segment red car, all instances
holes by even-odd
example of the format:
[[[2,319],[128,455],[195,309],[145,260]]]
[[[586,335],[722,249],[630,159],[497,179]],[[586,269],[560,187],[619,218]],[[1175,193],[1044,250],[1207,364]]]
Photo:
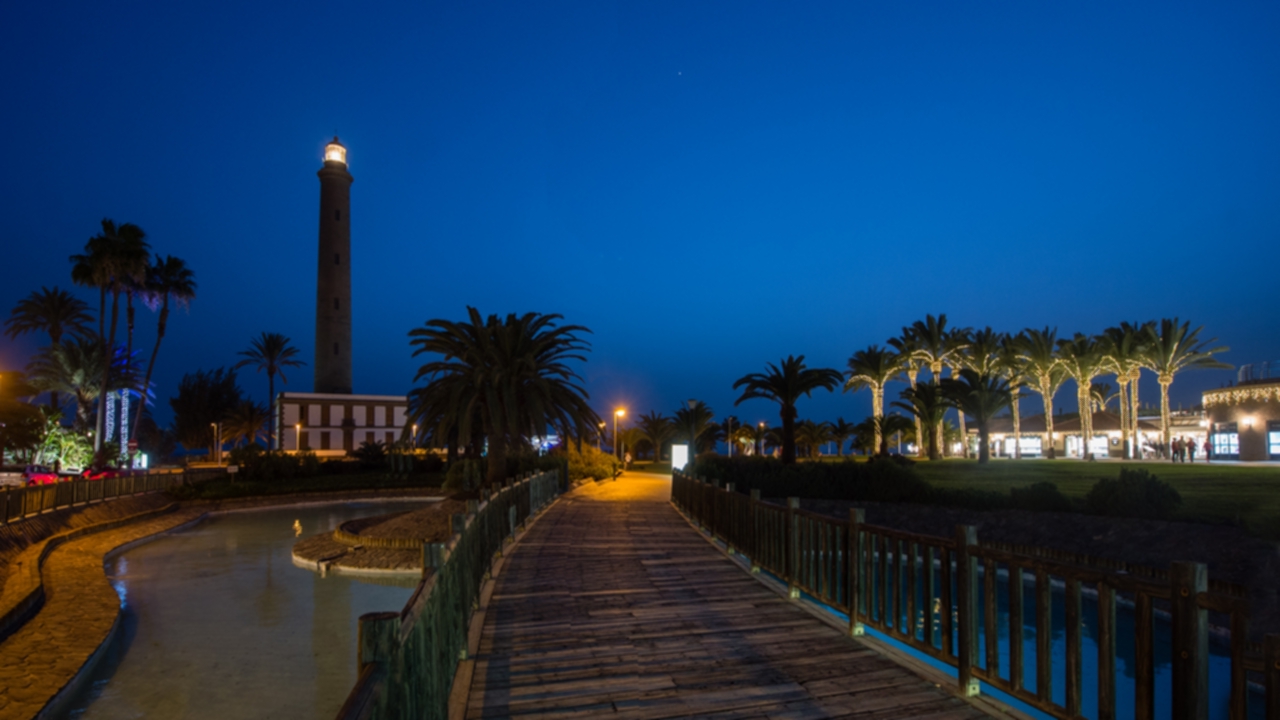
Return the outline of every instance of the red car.
[[[55,471],[47,467],[38,465],[28,465],[24,470],[23,475],[26,485],[30,486],[52,484],[58,482],[59,476]]]

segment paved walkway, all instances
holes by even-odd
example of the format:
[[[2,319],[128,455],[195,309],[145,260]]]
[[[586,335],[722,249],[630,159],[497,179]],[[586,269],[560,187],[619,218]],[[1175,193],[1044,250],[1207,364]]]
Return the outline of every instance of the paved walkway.
[[[670,479],[632,474],[617,482],[585,487],[560,500],[533,526],[504,566],[488,606],[465,717],[612,718],[704,717],[709,718],[982,718],[985,714],[821,622],[762,585],[708,544],[669,504]]]
[[[188,509],[169,513],[69,542],[55,549],[46,561],[43,572],[46,600],[39,612],[12,635],[0,643],[0,720],[27,720],[36,716],[54,696],[71,681],[107,637],[117,618],[120,600],[104,574],[103,556],[111,550],[138,539],[166,531],[199,517],[204,510]]]

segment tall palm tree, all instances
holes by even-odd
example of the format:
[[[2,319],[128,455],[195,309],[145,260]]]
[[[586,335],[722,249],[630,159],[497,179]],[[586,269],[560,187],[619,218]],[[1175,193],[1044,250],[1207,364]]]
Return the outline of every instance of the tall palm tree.
[[[798,445],[806,446],[808,457],[816,459],[821,455],[821,446],[831,440],[830,425],[825,422],[815,422],[811,420],[806,420],[796,423],[796,440]]]
[[[1178,373],[1186,370],[1203,369],[1232,369],[1231,365],[1216,360],[1213,355],[1230,350],[1227,346],[1209,347],[1218,341],[1215,337],[1201,342],[1199,337],[1202,327],[1190,329],[1189,322],[1181,321],[1177,318],[1165,318],[1146,327],[1146,367],[1156,373],[1161,392],[1161,417],[1163,448],[1167,453],[1171,442],[1171,435],[1168,390]]]
[[[248,399],[243,399],[224,418],[222,423],[223,441],[229,440],[237,446],[244,446],[252,444],[263,435],[263,428],[269,421],[271,414],[266,406]]]
[[[58,288],[42,287],[40,291],[33,291],[15,306],[5,324],[5,335],[14,340],[27,333],[44,332],[48,334],[52,346],[60,343],[65,333],[83,333],[92,319],[85,303],[67,292]],[[50,390],[50,409],[60,411],[59,392]]]
[[[160,345],[166,333],[171,301],[179,307],[187,308],[195,296],[197,285],[193,271],[188,268],[183,260],[172,256],[156,257],[147,274],[145,301],[151,310],[160,309],[159,313],[156,340],[148,362],[143,387],[149,389]],[[140,403],[130,435],[131,440],[135,439],[147,406],[145,394]]]
[[[696,457],[700,445],[704,447],[714,434],[716,427],[713,421],[714,413],[710,407],[704,402],[699,400],[690,400],[687,405],[676,410],[674,414],[674,424],[676,428],[676,436],[683,438],[687,437],[690,441],[690,462]]]
[[[1055,459],[1053,418],[1054,408],[1053,404],[1056,393],[1068,377],[1061,364],[1057,348],[1058,343],[1057,330],[1046,327],[1042,330],[1027,328],[1020,334],[1023,339],[1021,350],[1030,387],[1042,397],[1045,417],[1044,456],[1049,459]]]
[[[910,327],[903,327],[901,336],[888,339],[887,343],[898,353],[903,365],[902,373],[910,388],[915,388],[918,382],[919,375],[926,365],[916,353],[917,343]],[[919,417],[914,417],[915,437],[922,438],[922,427]],[[925,442],[917,441],[916,446],[916,457],[924,457],[925,451]]]
[[[1123,322],[1118,326],[1106,328],[1103,333],[1108,339],[1110,371],[1115,373],[1119,390],[1119,405],[1123,451],[1124,458],[1134,458],[1137,444],[1136,423],[1137,412],[1136,401],[1141,369],[1145,358],[1146,328],[1149,324]]]
[[[644,438],[648,440],[654,448],[654,462],[661,462],[662,447],[674,437],[675,431],[670,419],[654,410],[644,414],[638,415],[636,419],[637,427],[642,431]]]
[[[966,414],[972,416],[978,429],[979,439],[979,463],[984,464],[990,460],[989,437],[989,423],[998,413],[1008,407],[1013,398],[1007,381],[994,374],[980,374],[971,368],[962,368],[958,373],[958,377],[943,379],[941,390],[948,403],[957,409],[962,416]]]
[[[877,418],[884,416],[884,390],[886,383],[898,377],[905,370],[904,357],[890,348],[883,348],[874,344],[865,349],[855,352],[848,360],[844,391],[858,391],[866,388],[872,391],[872,417]],[[875,436],[875,446],[879,448],[881,437]]]
[[[856,425],[846,421],[840,416],[834,423],[830,423],[830,433],[831,439],[836,445],[838,456],[843,457],[844,453],[844,447],[849,438],[853,436],[856,432]]]
[[[136,225],[128,223],[117,226],[111,219],[102,219],[101,224],[102,231],[86,243],[84,253],[71,256],[73,281],[77,284],[98,287],[100,294],[99,325],[102,333],[105,310],[105,299],[108,292],[112,297],[110,332],[102,335],[104,364],[101,370],[103,386],[107,385],[118,325],[119,299],[129,283],[144,283],[150,264],[150,248],[145,239],[145,232]],[[101,450],[105,427],[105,403],[99,402],[94,440],[96,452]]]
[[[435,437],[448,437],[455,429],[460,437],[471,437],[476,425],[487,436],[489,459],[486,480],[492,485],[504,481],[508,447],[552,427],[564,438],[575,438],[579,444],[594,433],[601,418],[588,405],[588,394],[579,384],[581,379],[568,362],[585,361],[590,345],[577,335],[591,330],[579,325],[556,326],[562,315],[533,313],[482,317],[478,310],[468,307],[469,321],[432,320],[409,333],[415,356],[426,353],[443,356],[420,367],[414,382],[426,378],[426,385],[415,390],[412,408],[425,428],[428,422]]]
[[[1109,343],[1104,336],[1090,336],[1078,332],[1070,339],[1058,340],[1058,359],[1065,372],[1077,383],[1077,401],[1080,417],[1082,440],[1082,459],[1093,459],[1090,444],[1093,434],[1090,394],[1093,379],[1106,372],[1108,367]]]
[[[963,352],[967,344],[967,332],[963,330],[952,331],[947,328],[947,319],[945,313],[937,316],[927,315],[924,321],[917,320],[908,328],[904,328],[904,332],[909,332],[913,338],[915,347],[914,354],[929,367],[935,384],[941,381],[944,369],[957,364],[956,356]],[[935,430],[937,436],[936,441],[939,446],[943,446],[942,427],[940,423]]]
[[[249,349],[237,353],[245,358],[234,365],[235,370],[250,365],[260,372],[265,372],[268,377],[269,390],[267,408],[274,408],[274,379],[277,374],[286,385],[285,368],[305,366],[305,362],[296,358],[301,351],[290,345],[290,338],[278,333],[263,332],[259,337],[252,340]],[[268,429],[267,440],[269,449],[275,449],[275,412],[269,412],[267,421]]]
[[[873,428],[873,435],[878,436],[880,440],[874,451],[881,457],[887,457],[889,453],[889,439],[897,434],[906,435],[914,430],[915,423],[904,416],[895,413],[876,418],[869,418]]]
[[[918,441],[918,445],[927,445],[927,455],[930,460],[940,460],[942,456],[941,451],[942,440],[941,433],[936,430],[942,425],[948,406],[937,382],[918,382],[915,387],[910,387],[899,393],[902,400],[893,402],[891,406],[903,409],[916,417],[924,435],[917,435],[917,439],[923,437],[924,441]]]
[[[997,353],[995,367],[1007,380],[1011,391],[1011,403],[1010,403],[1014,441],[1013,459],[1021,459],[1020,401],[1023,387],[1028,384],[1027,363],[1022,354],[1022,349],[1027,341],[1025,334],[1014,336],[1004,332],[1001,336]]]
[[[844,378],[838,370],[827,368],[806,368],[803,355],[789,356],[776,366],[771,363],[767,363],[767,372],[749,374],[738,379],[732,387],[736,390],[742,387],[743,393],[735,402],[735,406],[749,399],[760,398],[767,399],[779,404],[781,421],[782,461],[785,465],[795,463],[795,422],[797,414],[796,403],[802,395],[811,396],[812,391],[821,388],[832,392]]]

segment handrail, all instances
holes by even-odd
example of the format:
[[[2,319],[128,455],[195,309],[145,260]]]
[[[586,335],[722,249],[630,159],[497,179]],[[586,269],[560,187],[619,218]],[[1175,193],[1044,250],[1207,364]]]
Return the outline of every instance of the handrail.
[[[186,471],[176,472],[159,470],[97,480],[73,480],[27,487],[0,487],[0,526],[6,525],[51,511],[144,493],[160,492],[175,486],[188,484],[194,480],[225,474],[225,469],[214,471]]]
[[[453,516],[454,533],[448,542],[423,544],[424,577],[400,612],[369,613],[359,618],[358,680],[337,716],[338,720],[383,720],[391,718],[420,718],[447,720],[449,691],[459,662],[466,659],[468,623],[477,605],[482,584],[490,572],[493,561],[532,517],[551,504],[564,490],[565,468],[510,479],[491,493],[484,489],[480,501],[470,501],[467,514]]]
[[[1134,608],[1134,717],[1151,718],[1155,705],[1155,611],[1167,612],[1171,618],[1173,655],[1170,703],[1177,719],[1208,717],[1208,612],[1228,618],[1231,651],[1230,718],[1247,719],[1249,682],[1263,686],[1267,720],[1280,720],[1280,635],[1267,635],[1262,644],[1248,643],[1248,594],[1240,585],[1210,580],[1204,563],[1174,563],[1167,572],[1052,549],[979,542],[975,527],[959,526],[951,539],[866,524],[864,510],[852,509],[847,521],[798,509],[799,498],[788,498],[785,507],[761,501],[758,490],[746,495],[734,491],[734,484],[689,477],[677,472],[673,476],[672,500],[697,526],[748,558],[753,571],[764,570],[785,581],[794,599],[803,593],[849,616],[849,634],[862,635],[868,627],[957,669],[959,693],[977,695],[980,680],[1058,719],[1081,717],[1083,612],[1081,598],[1086,592],[1097,596],[1097,718],[1111,720],[1116,717],[1117,602],[1131,603]],[[1053,657],[1053,592],[1061,585],[1064,609],[1065,653]],[[1036,641],[1033,660],[1023,657],[1024,615],[1029,599]],[[1000,609],[998,576],[1008,575],[1006,609]],[[1026,688],[1024,663],[1034,662],[1034,689]],[[1066,677],[1060,702],[1054,698],[1054,677]],[[1009,628],[1004,644],[999,632],[979,632],[979,628]],[[1002,644],[1007,648],[1008,668],[1001,673]]]

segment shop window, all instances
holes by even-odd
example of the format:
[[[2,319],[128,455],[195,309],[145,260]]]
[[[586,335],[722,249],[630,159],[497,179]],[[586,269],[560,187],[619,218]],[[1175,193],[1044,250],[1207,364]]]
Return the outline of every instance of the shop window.
[[[1215,425],[1213,434],[1211,436],[1212,454],[1214,458],[1239,459],[1239,435],[1236,423],[1220,423]]]
[[[1272,460],[1280,460],[1280,421],[1270,421],[1268,424],[1268,446],[1269,458]]]

